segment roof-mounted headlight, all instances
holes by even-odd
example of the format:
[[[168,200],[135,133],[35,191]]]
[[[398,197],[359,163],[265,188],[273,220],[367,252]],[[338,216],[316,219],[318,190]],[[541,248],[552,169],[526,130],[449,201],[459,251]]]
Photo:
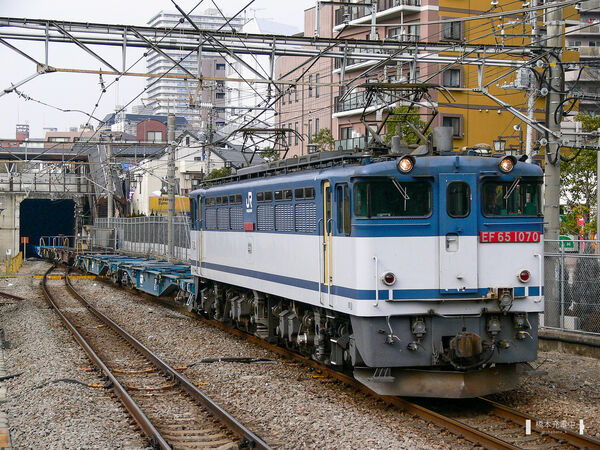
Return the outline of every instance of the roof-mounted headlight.
[[[513,156],[505,156],[499,161],[498,166],[499,170],[504,173],[508,173],[512,171],[517,162],[516,158]]]
[[[415,159],[413,156],[407,155],[399,159],[397,163],[397,168],[400,172],[405,173],[409,173],[414,167],[415,163]]]

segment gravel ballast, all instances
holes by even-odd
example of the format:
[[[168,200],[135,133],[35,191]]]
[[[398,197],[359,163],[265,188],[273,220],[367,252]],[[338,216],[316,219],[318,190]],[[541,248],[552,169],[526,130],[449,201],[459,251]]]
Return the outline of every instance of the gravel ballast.
[[[72,283],[84,296],[173,366],[188,366],[181,372],[275,448],[455,448],[466,443],[449,433],[409,414],[399,411],[318,374],[301,364],[283,359],[264,349],[203,322],[151,302],[143,297],[113,287],[98,280],[76,279]],[[61,378],[75,379],[87,383],[102,383],[96,372],[84,372],[78,369],[91,366],[86,357],[43,300],[38,280],[31,280],[31,273],[43,273],[49,265],[43,262],[28,262],[21,271],[30,275],[8,280],[14,287],[6,288],[7,279],[0,282],[0,290],[27,297],[27,301],[1,308],[0,326],[4,329],[11,346],[7,353],[7,370],[24,374],[3,384],[8,385],[9,403],[0,406],[9,413],[13,443],[17,447],[56,448],[91,447],[95,448],[144,447],[147,443],[129,420],[124,410],[108,391],[70,383],[59,382],[38,386]],[[533,366],[548,371],[548,375],[524,378],[517,390],[492,397],[493,399],[548,421],[563,421],[571,428],[578,427],[580,418],[584,420],[586,433],[600,438],[600,386],[597,382],[600,360],[553,352],[541,352]],[[263,358],[270,361],[260,363],[222,362],[206,363],[201,360],[226,357]]]
[[[7,372],[20,375],[3,383],[8,389],[8,401],[0,406],[8,414],[12,443],[15,448],[147,448],[147,443],[130,420],[128,415],[111,391],[103,388],[92,388],[87,384],[105,384],[96,371],[86,371],[91,365],[85,354],[43,299],[39,279],[33,279],[32,274],[43,274],[49,266],[46,262],[25,262],[19,273],[19,277],[0,280],[0,290],[23,297],[27,300],[10,305],[0,306],[0,326],[4,331],[8,347],[5,352]]]

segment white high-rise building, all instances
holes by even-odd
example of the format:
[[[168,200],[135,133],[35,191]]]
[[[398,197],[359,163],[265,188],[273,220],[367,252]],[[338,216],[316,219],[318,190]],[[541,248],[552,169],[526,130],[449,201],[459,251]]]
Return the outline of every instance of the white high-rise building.
[[[227,105],[231,108],[227,109],[227,128],[221,131],[228,133],[245,124],[251,127],[268,128],[275,126],[275,107],[261,113],[261,109],[278,94],[277,90],[273,87],[263,83],[254,83],[250,85],[244,82],[228,81],[226,85],[227,91]],[[249,66],[264,77],[269,78],[274,76],[271,72],[271,59],[269,55],[240,55],[240,57],[247,65],[228,57],[227,74],[233,78],[245,78],[250,80],[259,78],[256,73],[247,66]],[[241,29],[241,33],[292,35],[298,33],[297,29],[291,26],[265,19],[255,17],[248,20]],[[259,119],[252,122],[252,118],[260,114]]]
[[[188,79],[187,84],[183,79],[163,78],[159,80],[155,78],[148,78],[146,97],[147,103],[156,115],[165,115],[171,113],[184,117],[195,131],[206,131],[209,114],[209,109],[191,108],[189,103],[190,93],[194,96],[197,86],[197,81]],[[193,74],[197,74],[200,68],[202,76],[211,77],[226,77],[226,60],[217,54],[211,53],[202,53],[200,64],[198,52],[191,52],[180,64]],[[204,82],[203,87],[195,103],[207,103],[215,105],[213,112],[213,127],[223,125],[226,119],[224,107],[226,102],[224,86],[224,82]],[[231,26],[238,32],[242,27],[245,20],[242,16],[234,18],[225,26],[226,20],[216,9],[209,9],[202,14],[189,16],[199,29],[216,31],[222,27],[222,31],[231,31]],[[162,11],[149,20],[148,25],[155,27],[174,28],[172,27],[193,29],[187,20],[180,24],[181,14]],[[148,73],[161,74],[172,68],[173,62],[164,56],[154,51],[149,51],[146,59]],[[189,51],[181,50],[166,50],[167,54],[176,61],[188,55]],[[176,67],[168,73],[181,74],[185,73],[180,67]]]

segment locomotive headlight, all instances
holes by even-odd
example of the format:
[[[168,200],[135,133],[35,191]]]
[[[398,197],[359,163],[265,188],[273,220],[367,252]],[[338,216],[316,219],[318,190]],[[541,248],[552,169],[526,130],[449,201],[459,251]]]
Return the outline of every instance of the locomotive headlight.
[[[415,164],[415,160],[413,156],[407,155],[408,156],[404,156],[398,160],[397,164],[397,168],[400,172],[404,173],[408,173],[413,169]]]
[[[385,272],[382,277],[382,281],[385,285],[389,286],[393,286],[391,285],[395,284],[396,280],[395,274],[391,272]]]
[[[512,171],[516,163],[516,159],[512,156],[506,156],[499,161],[498,167],[502,173],[508,173]]]
[[[523,270],[519,272],[517,276],[520,282],[526,283],[530,280],[531,276],[530,272],[527,270]]]

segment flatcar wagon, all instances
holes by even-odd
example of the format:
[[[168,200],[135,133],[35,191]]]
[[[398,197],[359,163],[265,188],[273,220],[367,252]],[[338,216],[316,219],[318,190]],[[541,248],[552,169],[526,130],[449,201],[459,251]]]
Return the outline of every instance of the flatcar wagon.
[[[538,166],[507,157],[467,155],[376,157],[334,155],[304,162],[298,160],[248,169],[192,192],[192,273],[196,281],[195,308],[213,318],[230,322],[260,337],[284,345],[326,364],[353,371],[355,377],[378,393],[438,397],[472,397],[515,388],[523,364],[536,359],[538,316],[543,310],[543,223],[541,204],[542,171]]]

